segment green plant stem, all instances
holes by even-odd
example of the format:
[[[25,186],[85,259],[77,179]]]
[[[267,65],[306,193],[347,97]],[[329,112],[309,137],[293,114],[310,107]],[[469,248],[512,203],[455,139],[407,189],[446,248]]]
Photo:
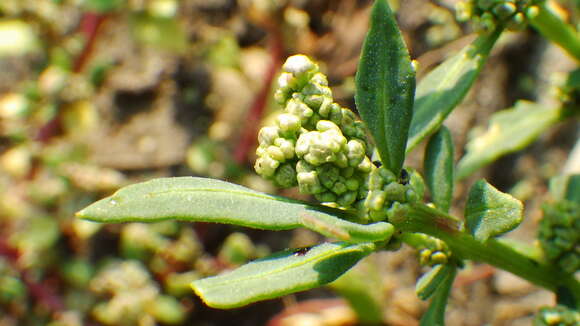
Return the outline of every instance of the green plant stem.
[[[580,283],[571,275],[564,273],[556,267],[533,259],[520,253],[508,246],[494,239],[483,242],[476,241],[474,237],[462,230],[462,226],[447,217],[446,214],[423,204],[416,204],[411,207],[407,215],[392,219],[392,223],[400,230],[407,232],[418,232],[430,235],[445,241],[457,258],[483,262],[512,273],[527,280],[532,283],[555,292],[560,288],[566,287],[575,297],[577,308],[580,303]]]
[[[530,18],[531,25],[537,29],[542,35],[562,48],[569,54],[577,60],[580,61],[580,39],[578,34],[573,27],[568,24],[544,5],[540,5],[538,15]]]

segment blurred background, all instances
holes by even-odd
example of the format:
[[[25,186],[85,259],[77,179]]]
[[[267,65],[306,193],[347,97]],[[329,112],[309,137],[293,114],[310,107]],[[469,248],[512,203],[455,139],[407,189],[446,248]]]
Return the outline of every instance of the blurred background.
[[[0,326],[29,325],[71,326],[84,325],[357,325],[361,319],[344,298],[365,303],[385,325],[416,325],[427,304],[415,297],[414,284],[422,271],[410,248],[372,255],[332,286],[228,311],[208,309],[188,288],[191,280],[215,274],[277,250],[310,245],[324,240],[310,231],[266,232],[221,225],[176,223],[104,225],[74,219],[74,212],[125,185],[158,177],[193,175],[224,179],[264,191],[309,200],[293,189],[280,192],[253,172],[256,131],[278,109],[270,97],[278,71],[287,56],[301,52],[315,58],[328,76],[336,101],[354,110],[354,78],[360,49],[367,27],[371,0],[1,0],[0,5]],[[462,154],[471,129],[486,125],[490,115],[522,98],[550,104],[552,79],[576,67],[573,61],[531,29],[507,34],[500,40],[473,91],[447,122],[455,139],[458,159]],[[494,185],[526,202],[526,223],[510,236],[530,242],[534,237],[549,178],[559,173],[576,139],[577,122],[559,124],[526,150],[503,158],[457,186],[455,214],[461,217],[466,189],[477,178],[485,177]],[[554,303],[552,295],[508,274],[485,265],[471,264],[461,271],[455,284],[448,311],[449,325],[528,325],[538,306]],[[419,77],[473,40],[469,25],[456,23],[453,0],[391,0],[412,56],[419,61]],[[578,1],[559,1],[562,14],[577,23]],[[421,168],[423,148],[416,149],[406,163]]]

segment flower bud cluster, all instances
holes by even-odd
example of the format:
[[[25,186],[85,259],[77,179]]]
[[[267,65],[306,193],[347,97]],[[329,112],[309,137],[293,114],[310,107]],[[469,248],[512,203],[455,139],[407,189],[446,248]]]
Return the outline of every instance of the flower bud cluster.
[[[384,167],[380,167],[372,170],[367,181],[366,188],[368,188],[368,193],[364,202],[358,210],[362,210],[363,215],[368,216],[371,221],[379,221],[392,218],[405,213],[406,209],[405,203],[411,203],[416,202],[422,199],[424,191],[424,185],[422,180],[418,173],[414,172],[410,175],[403,169],[401,178],[397,177],[394,173]]]
[[[571,309],[562,305],[558,305],[554,307],[543,307],[536,315],[534,321],[534,326],[573,326],[580,325],[580,312]]]
[[[544,206],[544,217],[540,223],[538,237],[541,246],[548,260],[555,263],[561,268],[568,273],[574,273],[580,270],[580,204],[569,201],[561,201],[554,204]]]
[[[283,66],[283,71],[278,80],[279,88],[275,95],[276,101],[284,107],[283,112],[276,117],[276,125],[262,128],[258,136],[259,146],[256,152],[258,156],[255,166],[257,173],[267,179],[273,180],[278,186],[287,187],[298,186],[302,193],[315,195],[318,200],[328,203],[336,203],[342,207],[349,207],[357,200],[363,198],[366,193],[364,187],[366,176],[371,170],[373,166],[367,154],[370,150],[366,137],[363,123],[357,119],[353,112],[333,102],[332,94],[326,78],[319,70],[318,66],[304,55],[296,55],[289,58]]]
[[[428,239],[427,244],[425,248],[419,250],[419,261],[421,265],[426,266],[433,266],[439,264],[444,264],[448,262],[451,252],[445,242],[441,240],[425,235]]]
[[[463,21],[472,21],[476,30],[480,32],[491,32],[498,26],[502,25],[511,30],[521,30],[527,26],[527,18],[537,15],[539,9],[536,5],[544,0],[464,0],[457,3],[456,9],[458,20]]]
[[[259,146],[256,152],[258,157],[255,164],[256,173],[284,188],[298,186],[301,193],[314,195],[319,201],[327,205],[344,208],[355,207],[364,221],[378,221],[385,220],[391,216],[399,216],[406,212],[406,203],[414,202],[422,198],[424,186],[422,180],[416,173],[402,177],[396,176],[384,167],[377,168],[369,159],[369,155],[372,151],[366,138],[364,123],[358,120],[353,112],[333,102],[332,94],[326,78],[319,70],[318,66],[307,57],[302,55],[296,55],[289,58],[283,66],[283,71],[278,80],[279,88],[275,94],[276,101],[284,108],[282,113],[277,116],[275,125],[262,128],[258,135]]]

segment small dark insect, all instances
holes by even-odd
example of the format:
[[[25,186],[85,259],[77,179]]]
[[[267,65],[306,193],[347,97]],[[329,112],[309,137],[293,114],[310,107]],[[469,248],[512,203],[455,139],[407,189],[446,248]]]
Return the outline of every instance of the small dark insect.
[[[294,255],[297,256],[303,256],[307,253],[309,252],[312,247],[301,247],[303,248],[298,248],[294,249]]]
[[[376,167],[380,168],[382,166],[382,162],[377,160],[378,161],[373,161],[373,163]]]
[[[403,170],[402,168],[401,173],[399,180],[399,183],[403,185],[407,185],[409,183],[410,179],[410,177],[408,173],[404,168]]]

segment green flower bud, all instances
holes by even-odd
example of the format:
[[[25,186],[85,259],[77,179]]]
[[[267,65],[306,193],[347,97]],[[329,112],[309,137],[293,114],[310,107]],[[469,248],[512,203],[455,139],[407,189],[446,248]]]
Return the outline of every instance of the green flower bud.
[[[334,194],[330,192],[325,192],[323,193],[315,194],[315,198],[319,201],[323,203],[329,203],[336,202],[337,200],[337,196]]]
[[[493,12],[499,19],[503,20],[511,16],[516,13],[517,9],[516,5],[514,3],[508,2],[505,2],[494,5]]]
[[[328,82],[327,77],[323,74],[319,72],[315,74],[314,74],[311,79],[310,81],[313,83],[318,84],[324,86],[328,86]],[[328,96],[332,96],[330,92]],[[327,90],[330,91],[330,89]]]
[[[269,156],[265,155],[258,158],[254,166],[256,172],[266,178],[273,176],[276,170],[280,164],[280,162],[273,159]]]
[[[283,153],[286,160],[287,160],[291,159],[295,157],[295,141],[291,139],[279,138],[278,138],[274,141],[274,145],[278,147]],[[261,154],[257,153],[257,155],[261,156]]]
[[[289,188],[297,185],[297,175],[296,171],[291,164],[282,164],[276,171],[274,175],[274,179],[275,183],[281,187],[285,188]]]
[[[580,270],[580,240],[580,204],[564,200],[553,204],[543,206],[544,216],[540,222],[538,236],[540,244],[547,259],[555,263],[566,272],[572,274]]]
[[[348,207],[350,206],[356,201],[357,197],[357,193],[353,191],[352,191],[345,193],[340,196],[337,201],[340,206],[344,207]]]
[[[321,117],[325,118],[325,119],[329,117],[333,105],[339,105],[335,103],[332,103],[332,99],[330,98],[324,98],[324,100],[321,104],[318,109],[318,113],[319,113]]]
[[[378,171],[380,177],[384,180],[385,183],[391,183],[397,181],[397,178],[393,172],[385,168],[384,168],[377,169],[377,173]]]
[[[507,28],[513,31],[518,31],[523,30],[526,26],[526,18],[523,13],[519,12],[514,15],[511,18],[506,24]]]
[[[292,135],[300,130],[301,126],[300,119],[298,116],[292,114],[286,113],[282,113],[284,114],[281,114],[277,117],[276,122],[282,133],[291,134],[293,134]]]
[[[350,178],[348,179],[347,179],[345,184],[348,190],[353,191],[357,190],[359,188],[360,184],[359,180],[358,180],[355,178]]]
[[[357,166],[365,157],[366,151],[364,143],[360,140],[356,139],[351,139],[346,145],[347,154],[346,154],[349,161],[349,166]]]
[[[268,155],[273,159],[280,162],[284,162],[285,160],[285,156],[283,152],[279,147],[275,146],[269,146],[266,150],[266,154]]]
[[[297,140],[295,149],[297,156],[307,161],[309,164],[317,166],[325,163],[346,161],[345,155],[340,152],[346,143],[346,138],[341,134],[339,130],[330,129],[322,132],[314,131],[301,134]]]
[[[358,170],[365,173],[370,173],[372,169],[373,165],[369,158],[367,157],[365,157],[357,167]]]
[[[448,259],[448,255],[440,251],[435,251],[430,257],[430,262],[434,265],[447,263]]]
[[[379,190],[375,191],[370,191],[365,201],[365,205],[368,209],[376,211],[382,210],[384,206],[385,202],[387,198],[387,194],[383,191]]]
[[[410,244],[419,250],[419,261],[422,266],[433,266],[439,264],[446,264],[451,256],[451,253],[447,245],[442,241],[436,238],[420,233],[413,233],[407,235]]]
[[[318,176],[316,171],[309,172],[302,172],[297,174],[297,180],[299,187],[300,192],[306,194],[316,194],[321,192],[325,189],[321,185],[319,181]]]
[[[260,144],[256,152],[258,156],[255,166],[256,171],[265,178],[270,179],[280,186],[289,187],[297,184],[302,193],[315,195],[318,199],[332,206],[346,208],[357,204],[357,200],[365,198],[368,191],[365,180],[374,167],[366,153],[371,150],[367,144],[365,127],[353,112],[333,102],[332,95],[327,79],[314,62],[304,55],[289,57],[283,67],[283,72],[278,79],[279,88],[275,94],[277,102],[284,106],[284,112],[277,117],[275,127],[266,127],[261,130],[258,138]],[[374,215],[386,217],[386,209]]]
[[[521,30],[527,25],[526,18],[531,18],[539,12],[536,5],[544,0],[466,0],[460,2],[456,5],[457,15],[458,19],[463,21],[472,20],[475,30],[484,33],[488,33],[492,31],[499,25],[503,25],[511,30]]]
[[[531,6],[525,11],[527,19],[532,19],[536,17],[537,17],[540,12],[540,8],[537,6]]]
[[[350,178],[354,175],[355,171],[356,170],[352,167],[346,167],[340,170],[341,177],[342,176],[346,178]]]
[[[485,33],[489,33],[493,31],[496,27],[496,20],[494,16],[490,12],[486,12],[482,15],[474,18],[475,26],[475,27],[477,31]]]
[[[294,97],[288,101],[285,110],[290,114],[298,117],[303,124],[307,122],[309,118],[313,116],[314,112],[311,108],[307,106],[304,102],[296,97]]]
[[[477,5],[478,3],[478,7],[484,10],[488,10],[492,8],[495,4],[499,2],[499,0],[478,0]]]
[[[457,2],[455,7],[457,19],[462,22],[469,20],[474,14],[474,9],[472,3],[468,1],[459,1],[461,2]]]
[[[396,182],[392,182],[388,184],[383,188],[387,195],[387,198],[392,201],[405,202],[406,202],[406,194],[408,187],[405,186]]]
[[[270,145],[274,143],[275,139],[279,138],[279,133],[280,129],[272,126],[273,127],[264,127],[259,131],[258,140],[260,144]]]
[[[580,312],[569,308],[562,305],[558,305],[554,307],[544,307],[539,310],[535,317],[533,326],[575,326],[580,325]]]
[[[294,76],[290,73],[286,72],[282,72],[278,78],[278,87],[282,89],[286,89],[292,87],[292,83],[294,79]]]
[[[313,95],[320,95],[320,96],[332,98],[332,92],[328,86],[319,84],[315,82],[310,82],[302,89],[301,93],[306,96]]]
[[[332,130],[337,132],[340,133],[340,128],[334,123],[330,121],[326,120],[319,120],[316,125],[316,129],[319,131],[327,131]],[[345,141],[346,143],[346,138]]]
[[[307,56],[303,55],[296,55],[289,57],[286,61],[283,66],[283,70],[292,74],[295,76],[300,75],[312,70],[318,70],[318,66],[311,61]]]

